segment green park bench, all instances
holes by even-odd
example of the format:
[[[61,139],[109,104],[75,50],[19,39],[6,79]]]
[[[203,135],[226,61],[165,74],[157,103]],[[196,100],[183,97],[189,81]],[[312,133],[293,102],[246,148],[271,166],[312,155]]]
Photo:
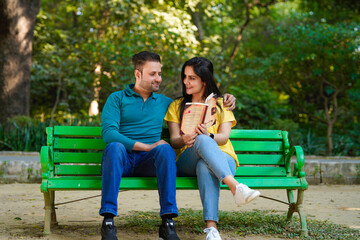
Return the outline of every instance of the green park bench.
[[[254,189],[282,189],[286,190],[287,202],[270,198],[269,199],[284,203],[288,205],[287,219],[290,221],[294,212],[298,212],[301,226],[301,235],[306,237],[308,233],[305,214],[302,207],[304,192],[309,186],[305,178],[304,165],[305,161],[303,151],[300,146],[290,146],[287,132],[279,130],[252,130],[232,129],[230,139],[239,159],[240,166],[237,170],[235,177],[238,181],[245,184]],[[52,226],[57,224],[55,209],[55,191],[100,190],[102,186],[101,181],[101,162],[102,152],[106,145],[101,138],[101,127],[54,126],[46,128],[47,138],[47,146],[41,147],[41,161],[42,179],[41,190],[44,194],[45,210],[44,233],[49,235]],[[156,177],[124,177],[121,182],[120,190],[157,190],[157,185]],[[177,189],[198,189],[196,177],[177,177]],[[296,153],[296,163],[291,167],[291,157]],[[163,134],[163,139],[169,138],[167,129]],[[294,190],[298,190],[297,199],[295,199]],[[227,188],[223,184],[221,188]]]

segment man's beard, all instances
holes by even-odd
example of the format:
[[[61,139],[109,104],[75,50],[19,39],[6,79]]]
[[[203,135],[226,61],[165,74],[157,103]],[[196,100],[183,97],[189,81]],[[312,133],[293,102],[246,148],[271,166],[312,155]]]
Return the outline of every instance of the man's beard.
[[[149,84],[151,85],[147,86],[146,81],[145,82],[143,76],[141,76],[141,81],[140,86],[144,88],[142,89],[145,89],[152,92],[158,92],[160,89],[160,85],[159,83],[157,88],[155,88],[153,84],[154,84],[154,81]],[[142,84],[143,83],[145,84]]]

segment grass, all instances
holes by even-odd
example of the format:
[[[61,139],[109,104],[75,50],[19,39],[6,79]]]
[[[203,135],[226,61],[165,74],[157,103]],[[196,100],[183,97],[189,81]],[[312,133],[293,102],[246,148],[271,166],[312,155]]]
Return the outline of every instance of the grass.
[[[295,215],[291,222],[286,222],[286,215],[281,215],[277,214],[273,211],[253,210],[254,211],[232,212],[219,211],[220,222],[218,226],[219,230],[235,236],[243,237],[247,235],[260,235],[291,239],[360,239],[360,231],[352,229],[346,226],[335,224],[328,221],[323,221],[307,219],[309,233],[309,237],[305,238],[300,237],[300,224],[299,220]],[[129,215],[117,218],[120,222],[119,229],[128,229],[138,233],[156,233],[160,224],[160,220],[158,212],[146,212],[134,211]],[[201,234],[204,227],[204,222],[202,218],[202,211],[189,209],[179,209],[180,216],[176,218],[176,222],[178,231]]]

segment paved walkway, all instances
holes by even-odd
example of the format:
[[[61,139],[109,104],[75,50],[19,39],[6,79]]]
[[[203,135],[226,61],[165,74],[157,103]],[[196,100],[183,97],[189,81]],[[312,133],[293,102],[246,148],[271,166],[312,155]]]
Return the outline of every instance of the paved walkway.
[[[97,197],[84,201],[58,206],[57,213],[59,227],[54,230],[52,235],[47,237],[42,236],[44,209],[43,197],[41,193],[39,184],[1,184],[0,189],[0,239],[56,239],[60,240],[91,239],[100,239],[100,224],[102,220],[98,213],[101,198]],[[339,224],[344,224],[352,228],[360,229],[360,185],[311,185],[305,193],[304,209],[309,219],[327,220]],[[119,194],[119,214],[126,216],[135,210],[144,211],[159,211],[158,195],[156,191],[130,191]],[[231,211],[239,211],[259,209],[264,210],[274,210],[279,213],[287,212],[287,207],[279,203],[261,198],[247,205],[236,208],[229,191],[221,191],[220,210]],[[181,190],[177,192],[178,208],[202,209],[198,190]],[[84,191],[78,192],[62,191],[56,193],[56,202],[59,203],[101,194],[99,191]],[[122,229],[118,234],[119,239],[157,239],[156,234],[139,234]],[[262,194],[267,196],[286,200],[285,190],[261,190]],[[253,240],[264,239],[277,239],[270,236],[248,236],[244,238],[236,238],[224,235],[222,239],[249,239]],[[196,235],[180,232],[181,239],[205,239],[204,235]]]

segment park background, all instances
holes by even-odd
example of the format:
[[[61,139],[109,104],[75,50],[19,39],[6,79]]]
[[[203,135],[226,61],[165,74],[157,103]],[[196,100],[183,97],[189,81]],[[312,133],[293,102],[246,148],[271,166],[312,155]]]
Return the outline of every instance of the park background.
[[[159,0],[70,0],[60,1],[38,0],[0,0],[0,184],[0,193],[0,212],[4,213],[0,221],[0,239],[99,239],[98,199],[63,206],[57,211],[62,223],[51,238],[42,235],[43,221],[43,200],[38,184],[12,184],[11,177],[17,182],[37,182],[41,179],[39,153],[40,147],[46,144],[45,127],[56,125],[82,125],[99,126],[102,107],[111,92],[124,89],[127,84],[134,82],[131,56],[139,51],[148,50],[160,53],[163,65],[163,81],[160,92],[172,98],[180,95],[180,70],[184,61],[194,56],[202,56],[211,59],[215,66],[215,76],[221,90],[235,95],[237,99],[235,114],[238,121],[237,128],[250,129],[280,129],[289,131],[291,144],[302,145],[306,155],[307,180],[318,185],[311,185],[306,193],[305,204],[312,239],[359,239],[359,230],[359,185],[332,185],[332,183],[359,183],[360,176],[359,163],[360,149],[359,127],[360,71],[360,2],[356,0],[184,0],[175,1]],[[253,224],[253,228],[223,231],[227,239],[266,239],[297,238],[298,234],[279,224],[273,224],[286,213],[282,208],[260,200],[247,206],[240,218]],[[156,235],[158,205],[156,192],[135,191],[122,194],[122,202],[131,204],[122,208],[130,212],[120,215],[120,235],[126,239],[148,239],[149,233],[139,234],[134,230],[148,226],[154,239]],[[195,211],[184,214],[184,219],[190,219],[181,232],[188,239],[203,239],[198,226],[202,227],[200,199],[196,191],[179,193],[181,208]],[[221,210],[238,213],[231,206],[228,195],[223,195]],[[60,203],[75,197],[73,192],[56,195]],[[76,193],[77,198],[93,196],[93,192]],[[277,198],[284,192],[270,191],[265,194]],[[340,181],[340,176],[351,176],[356,180]],[[153,219],[139,221],[151,213]],[[317,160],[308,155],[319,155]],[[350,175],[348,169],[356,169]],[[199,220],[194,225],[193,217]]]
[[[356,0],[242,0],[187,0],[175,1],[159,0],[155,1],[101,0],[50,1],[46,0],[16,1],[0,0],[0,151],[39,151],[41,146],[46,145],[45,127],[53,125],[100,125],[101,110],[110,93],[124,89],[127,84],[134,82],[131,56],[139,51],[148,50],[161,54],[163,67],[161,92],[174,99],[181,94],[180,69],[185,60],[195,56],[202,56],[210,59],[215,65],[215,76],[221,91],[235,95],[237,102],[234,113],[238,122],[236,128],[251,129],[278,129],[287,130],[292,144],[301,145],[306,155],[360,156],[359,119],[360,101],[360,2]]]

